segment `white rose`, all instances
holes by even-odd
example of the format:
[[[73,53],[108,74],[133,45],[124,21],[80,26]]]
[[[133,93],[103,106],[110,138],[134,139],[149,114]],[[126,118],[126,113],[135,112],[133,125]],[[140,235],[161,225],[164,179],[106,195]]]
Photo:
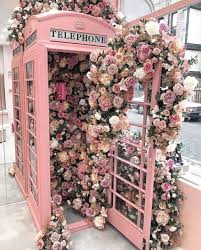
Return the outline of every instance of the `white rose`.
[[[105,132],[109,132],[110,131],[110,127],[107,125],[103,126],[104,133]]]
[[[58,145],[58,141],[56,139],[52,139],[50,143],[50,147],[53,149],[55,149]]]
[[[120,121],[119,117],[117,116],[113,116],[109,119],[109,123],[112,125],[118,125]]]
[[[160,34],[159,33],[160,27],[158,22],[154,21],[150,21],[146,23],[145,26],[145,31],[151,36]]]
[[[137,68],[137,69],[134,74],[135,77],[141,80],[146,76],[146,74],[143,68]]]
[[[198,83],[198,81],[195,77],[187,76],[184,81],[184,88],[186,91],[190,91],[194,90]]]
[[[101,216],[96,216],[93,220],[94,225],[97,229],[101,229],[100,230],[104,228],[105,222],[106,222],[105,217]]]
[[[175,232],[177,229],[177,227],[173,226],[172,225],[169,229],[170,232]]]
[[[117,19],[121,20],[125,17],[123,13],[119,11],[116,13],[116,15]]]
[[[168,243],[168,242],[170,238],[168,234],[161,234],[161,239],[164,243]]]
[[[98,112],[96,112],[94,116],[96,120],[101,120],[101,114]]]
[[[173,152],[174,152],[176,148],[177,144],[173,143],[171,144],[169,144],[166,148],[166,152],[170,152],[168,153]]]
[[[79,105],[84,106],[86,105],[86,101],[83,99],[81,99],[79,103]]]

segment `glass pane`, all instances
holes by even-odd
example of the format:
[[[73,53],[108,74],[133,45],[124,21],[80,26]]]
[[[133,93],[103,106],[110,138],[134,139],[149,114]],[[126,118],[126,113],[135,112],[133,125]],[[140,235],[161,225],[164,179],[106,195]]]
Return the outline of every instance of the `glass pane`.
[[[19,124],[16,120],[16,131],[20,136],[21,134],[22,130],[21,132],[21,127],[20,122]]]
[[[122,200],[118,197],[116,197],[116,209],[122,214],[130,220],[135,224],[137,225],[138,215],[138,210],[133,207],[125,202],[125,201]]]
[[[36,188],[35,188],[33,183],[30,181],[30,189],[36,202],[38,202],[38,197]]]
[[[19,94],[20,90],[19,92],[19,81],[15,81],[13,84],[14,90],[13,89],[14,94],[17,93],[15,94]]]
[[[26,65],[26,79],[34,78],[33,77],[33,62],[28,62]]]
[[[32,114],[33,116],[35,114],[34,105],[34,101],[29,99],[28,100],[28,113]]]
[[[28,133],[29,135],[29,145],[31,149],[35,152],[35,148],[36,144],[35,139],[32,134]]]
[[[22,159],[22,152],[21,147],[20,149],[17,145],[16,147],[16,154],[21,161]]]
[[[20,97],[18,95],[14,95],[14,106],[19,107],[20,107]]]
[[[16,159],[16,167],[21,171],[19,172],[23,173],[23,166],[22,162],[18,159]]]
[[[13,80],[19,80],[19,68],[17,67],[13,69]]]
[[[32,166],[32,168],[33,166],[35,170],[36,168],[36,158],[32,151],[31,150],[30,148],[29,151],[29,160]]]
[[[33,81],[27,81],[27,96],[33,97],[34,95]]]
[[[28,128],[34,135],[35,133],[35,121],[32,117],[28,116]]]
[[[37,184],[37,178],[36,173],[34,169],[31,165],[29,165],[30,167],[30,174],[33,181],[36,186]]]
[[[16,143],[21,149],[22,145],[22,144],[20,136],[19,137],[16,133]]]
[[[20,113],[19,109],[15,108],[14,110],[15,116],[15,120],[16,118],[19,122],[20,120]]]

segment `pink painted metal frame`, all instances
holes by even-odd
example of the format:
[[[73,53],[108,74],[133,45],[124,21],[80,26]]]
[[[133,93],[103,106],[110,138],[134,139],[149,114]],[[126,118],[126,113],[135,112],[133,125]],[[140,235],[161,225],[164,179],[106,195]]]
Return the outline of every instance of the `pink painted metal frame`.
[[[114,37],[114,29],[106,22],[91,16],[73,12],[60,12],[55,14],[43,14],[31,17],[25,28],[25,42],[35,30],[37,34],[36,40],[25,48],[21,62],[23,86],[22,90],[23,102],[23,111],[24,135],[23,139],[25,146],[23,150],[24,151],[25,159],[24,158],[26,173],[26,184],[24,190],[26,190],[28,204],[36,226],[38,230],[40,229],[50,221],[51,211],[50,166],[49,135],[49,110],[48,87],[48,51],[76,52],[90,53],[100,47],[99,46],[68,43],[58,42],[54,42],[50,40],[49,32],[51,28],[81,32],[92,34],[106,35],[108,39]],[[28,158],[29,156],[29,148],[27,144],[28,137],[27,120],[27,105],[26,101],[27,95],[27,88],[26,84],[28,80],[32,80],[35,88],[35,120],[36,132],[35,130],[36,140],[37,177],[38,203],[35,200],[29,186],[30,170]],[[85,219],[84,220],[70,224],[69,229],[73,232],[92,226],[92,224],[89,220]],[[26,79],[26,64],[33,61],[33,77],[30,79]],[[19,184],[21,184],[23,180],[19,179]],[[79,23],[83,24],[80,26],[75,24]],[[14,64],[16,59],[12,59]]]

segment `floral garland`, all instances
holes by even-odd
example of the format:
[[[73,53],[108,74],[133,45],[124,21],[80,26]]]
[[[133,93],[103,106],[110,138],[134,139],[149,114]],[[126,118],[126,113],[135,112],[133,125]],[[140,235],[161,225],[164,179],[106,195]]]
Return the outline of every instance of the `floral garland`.
[[[68,0],[20,0],[20,6],[15,8],[11,18],[9,21],[10,25],[8,29],[9,33],[8,39],[11,41],[16,41],[23,45],[24,41],[24,37],[23,35],[25,26],[30,16],[51,11],[73,11],[82,13],[90,15],[97,17],[102,18],[113,25],[117,25],[123,23],[123,16],[120,12],[116,13],[112,8],[109,2],[105,0],[72,0],[74,1]]]
[[[162,63],[161,86],[157,98],[157,105],[151,113],[153,119],[153,123],[150,127],[149,132],[149,142],[161,152],[163,160],[156,161],[155,188],[155,198],[153,206],[153,214],[151,234],[151,249],[166,249],[175,244],[176,237],[180,232],[181,226],[178,220],[179,210],[178,203],[181,198],[176,182],[179,177],[179,171],[172,160],[167,160],[170,153],[175,150],[175,145],[173,142],[177,137],[181,129],[183,104],[185,100],[191,96],[193,90],[197,84],[197,80],[193,77],[188,76],[184,79],[183,75],[187,74],[190,65],[195,62],[194,58],[188,61],[184,59],[185,52],[184,47],[178,39],[169,33],[168,28],[165,24],[159,24],[156,20],[152,19],[151,20],[143,21],[130,29],[123,27],[122,31],[119,30],[116,37],[110,44],[110,49],[104,53],[92,53],[90,58],[92,62],[91,69],[88,77],[93,81],[91,95],[92,103],[89,101],[94,117],[91,121],[91,125],[108,125],[110,129],[105,134],[101,134],[96,135],[96,143],[100,141],[105,141],[112,146],[114,142],[113,140],[122,129],[126,129],[126,126],[121,125],[123,119],[126,125],[126,109],[129,108],[128,101],[132,101],[133,91],[133,86],[138,82],[142,84],[149,84],[149,89],[151,89],[151,85],[157,64],[160,60]],[[124,214],[133,214],[135,219],[135,211],[129,211],[123,207]],[[100,105],[102,98],[104,101],[104,105]],[[96,155],[100,152],[96,149],[95,153]],[[122,167],[122,172],[124,171],[124,167]]]

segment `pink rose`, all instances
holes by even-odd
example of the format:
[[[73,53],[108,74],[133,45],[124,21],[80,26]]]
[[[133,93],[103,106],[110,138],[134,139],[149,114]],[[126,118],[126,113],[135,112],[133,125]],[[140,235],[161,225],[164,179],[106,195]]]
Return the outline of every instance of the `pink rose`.
[[[89,97],[90,101],[95,102],[98,98],[99,95],[98,94],[95,90],[92,90]]]
[[[104,58],[103,63],[103,64],[107,65],[106,66],[111,64],[115,62],[115,60],[113,56],[109,55],[108,55]]]
[[[44,243],[42,239],[41,239],[37,242],[37,246],[39,250],[43,249],[44,245]]]
[[[145,62],[144,66],[144,70],[146,73],[150,72],[153,68],[153,63],[152,65],[151,61],[146,61],[148,62]]]
[[[109,65],[108,69],[108,73],[112,75],[116,74],[118,72],[118,68],[116,64],[112,64],[110,65]]]
[[[109,96],[101,96],[99,99],[99,104],[100,108],[104,111],[108,111],[111,107],[112,109],[112,104],[111,100]]]
[[[100,185],[104,188],[109,187],[110,183],[110,179],[103,179],[100,183]]]
[[[175,165],[174,160],[170,159],[169,159],[166,164],[167,164],[167,166],[171,169],[173,169]]]
[[[169,118],[171,122],[172,123],[176,124],[181,122],[181,119],[179,115],[175,114],[176,115],[171,115]]]
[[[130,45],[132,45],[136,40],[137,39],[135,35],[131,34],[127,35],[125,38],[125,42]]]
[[[52,249],[55,250],[62,250],[63,247],[62,246],[60,242],[55,242],[53,245]]]
[[[161,120],[158,127],[159,127],[160,130],[162,130],[166,128],[167,126],[166,127],[166,122],[163,120]]]
[[[72,148],[73,147],[73,143],[72,140],[66,140],[64,143],[64,147],[67,148]]]
[[[101,8],[98,6],[93,6],[93,8],[91,12],[93,16],[97,17],[100,16],[101,12]]]
[[[167,24],[165,23],[160,23],[160,31],[162,34],[162,31],[167,32],[169,31],[169,28]]]
[[[158,118],[157,118],[153,120],[153,124],[155,127],[159,127],[160,123],[160,119]]]
[[[168,192],[172,189],[172,185],[168,183],[163,183],[161,186],[163,191],[167,193]]]
[[[125,82],[128,87],[132,87],[133,86],[137,83],[137,81],[135,77],[128,77]]]
[[[121,90],[120,91],[120,86],[118,84],[114,84],[112,88],[112,91],[117,94],[119,94]]]
[[[60,205],[62,201],[62,196],[57,194],[53,196],[53,201],[56,203],[54,204]]]
[[[86,216],[89,217],[93,217],[97,214],[96,213],[92,208],[87,208],[86,211]]]
[[[159,55],[161,53],[161,49],[157,47],[155,49],[154,47],[153,54],[155,55]]]
[[[147,44],[143,44],[139,46],[137,50],[137,54],[138,58],[140,61],[144,61],[149,58],[150,55],[152,51],[151,48],[151,46]]]
[[[115,96],[114,101],[113,99],[113,103],[114,107],[118,109],[121,108],[121,107],[123,103],[123,99],[121,97]]]
[[[163,102],[165,105],[169,105],[173,104],[176,98],[176,94],[170,90],[167,90],[166,92],[161,95],[161,97],[163,101]]]

